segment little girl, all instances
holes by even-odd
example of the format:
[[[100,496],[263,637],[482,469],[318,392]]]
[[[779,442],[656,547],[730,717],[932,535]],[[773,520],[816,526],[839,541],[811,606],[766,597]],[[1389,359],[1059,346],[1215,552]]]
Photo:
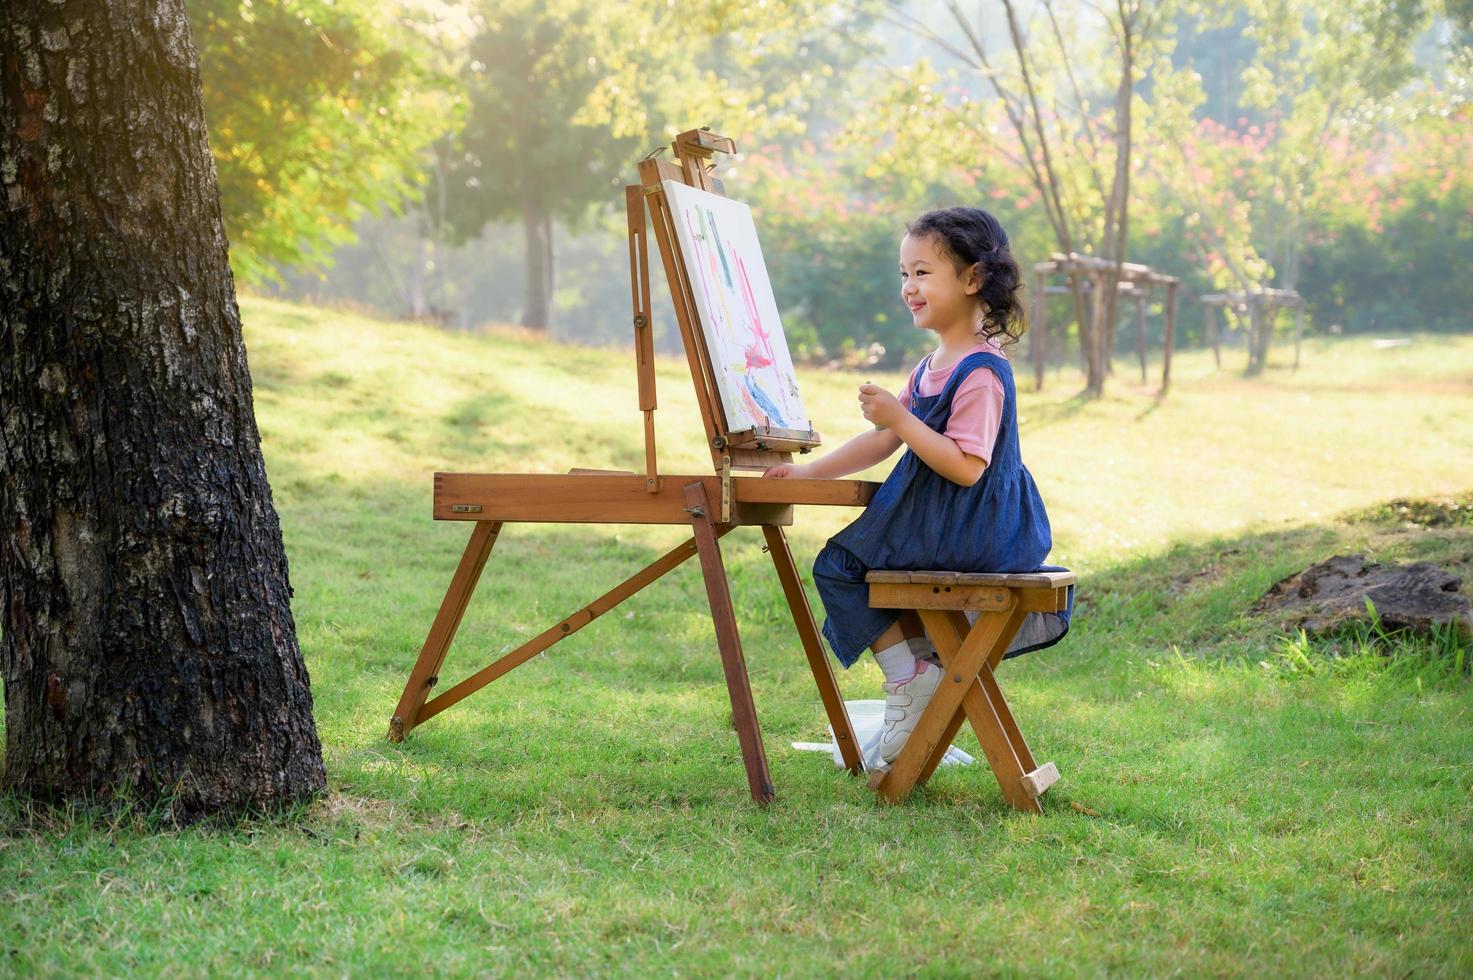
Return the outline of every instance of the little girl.
[[[1049,521],[1034,482],[1020,459],[1013,375],[1003,347],[1015,343],[1024,328],[1018,298],[1020,278],[1005,231],[991,214],[976,208],[957,207],[926,213],[908,225],[900,250],[901,293],[916,326],[936,333],[938,347],[917,365],[899,397],[872,383],[858,387],[863,416],[875,426],[813,463],[771,466],[763,475],[778,478],[839,478],[873,466],[905,444],[907,450],[860,517],[830,540],[815,560],[814,577],[828,616],[822,630],[839,660],[847,669],[868,646],[885,674],[886,718],[878,749],[883,761],[892,762],[937,688],[942,674],[916,615],[869,607],[865,574],[871,569],[933,569],[968,572],[1025,572],[1040,570],[1052,544]],[[1053,645],[1067,632],[1069,612],[1030,615],[1007,653],[1011,656]]]

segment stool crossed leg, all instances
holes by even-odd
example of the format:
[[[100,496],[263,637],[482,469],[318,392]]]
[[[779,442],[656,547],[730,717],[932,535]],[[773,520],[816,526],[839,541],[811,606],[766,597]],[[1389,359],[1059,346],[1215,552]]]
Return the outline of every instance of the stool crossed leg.
[[[1023,779],[1038,768],[992,673],[1027,614],[1018,609],[1015,596],[1003,610],[984,612],[973,627],[960,610],[918,610],[948,674],[890,770],[876,775],[874,785],[883,797],[896,803],[904,799],[915,784],[925,782],[938,766],[965,718],[970,721],[1008,804],[1026,812],[1041,813],[1041,807]]]

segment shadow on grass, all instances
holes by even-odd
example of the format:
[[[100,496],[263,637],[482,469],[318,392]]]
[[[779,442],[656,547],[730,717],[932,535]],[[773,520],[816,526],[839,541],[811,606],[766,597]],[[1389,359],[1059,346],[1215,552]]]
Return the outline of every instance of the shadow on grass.
[[[1082,413],[1096,403],[1097,399],[1091,397],[1082,391],[1064,400],[1058,401],[1030,402],[1026,407],[1020,405],[1020,412],[1031,432],[1069,421]]]
[[[1158,390],[1155,394],[1151,396],[1148,404],[1139,412],[1134,417],[1133,421],[1138,422],[1144,421],[1158,411],[1166,402],[1168,394]]]
[[[506,455],[509,451],[530,444],[529,426],[508,424],[506,420],[514,417],[522,399],[501,391],[489,391],[463,399],[438,419],[432,436],[436,451],[452,458],[468,458]]]

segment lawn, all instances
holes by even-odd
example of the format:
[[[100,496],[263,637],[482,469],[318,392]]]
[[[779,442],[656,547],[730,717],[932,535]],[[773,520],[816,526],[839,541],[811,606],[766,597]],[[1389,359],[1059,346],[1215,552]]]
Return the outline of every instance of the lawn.
[[[693,561],[608,616],[392,745],[386,724],[470,529],[429,520],[432,471],[540,472],[643,466],[632,352],[567,349],[515,331],[472,337],[255,299],[242,304],[267,464],[286,535],[299,636],[309,669],[332,792],[285,818],[156,832],[140,818],[41,812],[0,800],[0,921],[7,973],[298,973],[957,974],[1468,974],[1473,971],[1473,696],[1463,640],[1409,649],[1389,662],[1365,635],[1309,642],[1247,610],[1275,580],[1336,552],[1444,562],[1473,580],[1473,337],[1417,335],[1411,345],[1377,350],[1365,337],[1309,341],[1298,372],[1277,360],[1255,381],[1192,351],[1174,360],[1172,393],[1159,400],[1123,360],[1104,400],[1080,401],[1076,373],[1051,374],[1045,392],[1020,394],[1023,453],[1051,510],[1057,560],[1081,573],[1076,628],[1060,647],[1006,664],[999,675],[1036,754],[1062,771],[1039,819],[1010,812],[986,768],[945,768],[903,807],[879,806],[862,781],[789,744],[824,738],[825,719],[758,531],[737,530],[722,542],[778,799],[764,810],[750,804],[698,569]],[[574,610],[684,536],[675,528],[512,526],[503,533],[441,675],[447,686]],[[659,454],[667,473],[708,468],[684,361],[659,362]],[[800,372],[814,424],[832,446],[861,427],[853,389],[900,373]],[[802,568],[848,513],[801,508],[789,537]],[[840,679],[846,698],[879,697],[880,672],[865,661]],[[1435,502],[1407,512],[1388,502],[1408,498]]]

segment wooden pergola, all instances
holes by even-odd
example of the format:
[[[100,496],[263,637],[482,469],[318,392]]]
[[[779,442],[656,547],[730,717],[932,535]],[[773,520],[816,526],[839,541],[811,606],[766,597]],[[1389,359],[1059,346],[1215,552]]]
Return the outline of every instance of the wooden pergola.
[[[1213,349],[1216,366],[1221,366],[1217,309],[1232,309],[1236,314],[1249,314],[1249,371],[1261,370],[1266,354],[1274,320],[1279,309],[1288,308],[1295,309],[1295,345],[1294,368],[1299,368],[1303,327],[1304,301],[1302,296],[1293,290],[1265,288],[1252,291],[1240,290],[1204,295],[1202,299],[1205,319],[1205,331]]]
[[[1036,390],[1042,390],[1046,360],[1047,295],[1072,295],[1073,286],[1048,285],[1049,278],[1057,275],[1083,280],[1081,285],[1087,293],[1099,287],[1117,266],[1108,260],[1076,253],[1053,253],[1049,260],[1033,265],[1035,299],[1030,327]],[[1146,304],[1158,286],[1166,289],[1165,311],[1164,354],[1161,389],[1165,391],[1169,384],[1170,363],[1173,344],[1177,296],[1180,280],[1176,277],[1159,273],[1144,265],[1133,263],[1120,263],[1117,285],[1118,295],[1133,299],[1136,312],[1136,344],[1143,384],[1147,379],[1145,330]],[[1109,331],[1113,349],[1114,324],[1100,325]]]

